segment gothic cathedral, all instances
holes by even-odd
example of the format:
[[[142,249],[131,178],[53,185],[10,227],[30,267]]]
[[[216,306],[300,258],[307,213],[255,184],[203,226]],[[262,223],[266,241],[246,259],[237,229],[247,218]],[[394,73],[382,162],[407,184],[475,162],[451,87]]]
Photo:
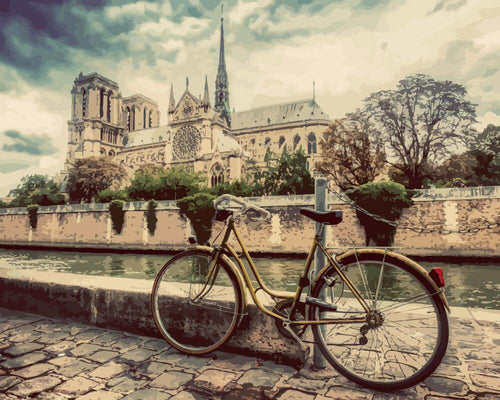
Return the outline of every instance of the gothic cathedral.
[[[109,157],[124,167],[131,177],[137,168],[145,164],[157,164],[165,167],[180,166],[206,175],[208,184],[212,186],[244,177],[265,166],[265,156],[267,152],[281,153],[285,147],[289,151],[295,151],[301,147],[309,157],[309,168],[313,173],[315,162],[318,158],[319,140],[331,121],[316,102],[315,98],[256,108],[247,111],[231,113],[229,102],[229,85],[225,62],[223,17],[221,20],[219,61],[215,87],[215,99],[212,107],[206,75],[203,98],[198,98],[189,91],[189,82],[187,78],[185,91],[176,103],[172,84],[168,109],[168,125],[160,126],[160,110],[157,102],[140,94],[127,97],[122,97],[117,83],[96,73],[85,75],[81,74],[75,79],[72,91],[72,114],[68,126],[68,149],[65,171],[71,166],[75,159],[90,157]]]

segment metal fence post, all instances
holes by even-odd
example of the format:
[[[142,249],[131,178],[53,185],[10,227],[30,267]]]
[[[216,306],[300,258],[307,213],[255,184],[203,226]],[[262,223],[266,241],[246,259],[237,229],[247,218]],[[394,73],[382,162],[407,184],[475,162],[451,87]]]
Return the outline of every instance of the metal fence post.
[[[327,179],[323,178],[315,178],[315,209],[318,211],[327,211],[326,197]],[[317,345],[315,343],[313,354],[313,365],[317,368],[326,368],[326,361]],[[314,277],[321,269],[325,263],[325,259],[324,255],[321,251],[321,249],[317,249],[315,255],[315,260]],[[325,226],[321,236],[321,241],[323,245],[326,245],[326,230],[327,226]],[[321,223],[316,223],[316,233],[319,233],[321,227]],[[323,325],[320,329],[326,329]]]

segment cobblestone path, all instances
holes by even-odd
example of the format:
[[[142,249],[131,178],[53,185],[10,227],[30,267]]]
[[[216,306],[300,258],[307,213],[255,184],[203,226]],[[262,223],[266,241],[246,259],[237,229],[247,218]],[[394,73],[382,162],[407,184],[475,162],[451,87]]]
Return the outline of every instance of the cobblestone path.
[[[500,399],[500,322],[490,322],[451,317],[451,339],[448,352],[438,370],[422,384],[404,391],[388,394],[367,390],[350,382],[331,369],[316,372],[309,365],[299,370],[272,362],[218,351],[206,357],[191,357],[178,353],[161,340],[13,311],[0,308],[0,400],[33,398],[50,400],[63,399],[98,400],[155,400],[232,399],[236,400],[255,399],[304,400],[359,399],[379,400],[386,399]]]

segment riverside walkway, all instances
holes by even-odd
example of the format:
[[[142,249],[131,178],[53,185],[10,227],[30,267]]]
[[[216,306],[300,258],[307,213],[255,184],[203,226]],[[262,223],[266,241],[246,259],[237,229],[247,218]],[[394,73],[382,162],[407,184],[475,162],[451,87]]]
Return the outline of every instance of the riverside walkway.
[[[143,400],[264,399],[299,400],[359,399],[379,400],[386,399],[500,399],[500,311],[454,308],[450,316],[450,342],[447,354],[438,370],[424,382],[410,389],[389,394],[364,389],[347,380],[331,369],[314,371],[309,364],[299,370],[269,361],[219,351],[204,357],[193,357],[180,354],[162,340],[4,309],[0,307],[0,400],[33,398],[49,400],[66,399],[95,400]]]

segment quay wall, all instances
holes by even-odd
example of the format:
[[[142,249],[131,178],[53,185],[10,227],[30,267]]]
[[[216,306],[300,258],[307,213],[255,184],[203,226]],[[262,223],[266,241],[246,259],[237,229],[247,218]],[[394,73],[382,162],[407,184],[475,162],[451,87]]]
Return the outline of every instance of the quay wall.
[[[155,234],[151,236],[147,228],[145,213],[147,202],[127,202],[123,231],[118,235],[113,229],[107,204],[87,204],[39,207],[37,227],[32,230],[26,208],[0,209],[0,246],[51,247],[57,248],[162,251],[177,251],[185,249],[192,231],[188,221],[180,216],[174,201],[161,201],[156,212],[158,220]],[[442,197],[438,189],[431,193],[427,192],[415,200],[414,205],[404,211],[399,223],[410,225],[417,230],[397,229],[393,246],[404,254],[421,256],[500,257],[500,187],[486,194],[464,195],[459,191],[453,196]],[[243,215],[237,226],[249,250],[254,253],[307,254],[315,229],[313,221],[299,214],[302,207],[314,208],[314,195],[247,198],[246,202],[264,207],[272,214],[272,220],[263,222],[255,220],[255,215]],[[327,242],[329,247],[363,247],[365,243],[364,230],[359,222],[354,209],[350,205],[340,202],[334,195],[329,195],[327,202],[329,208],[342,210],[344,214],[343,223],[327,228]],[[214,237],[223,228],[222,223],[216,223],[213,230]],[[456,230],[464,231],[459,233],[447,233]]]

